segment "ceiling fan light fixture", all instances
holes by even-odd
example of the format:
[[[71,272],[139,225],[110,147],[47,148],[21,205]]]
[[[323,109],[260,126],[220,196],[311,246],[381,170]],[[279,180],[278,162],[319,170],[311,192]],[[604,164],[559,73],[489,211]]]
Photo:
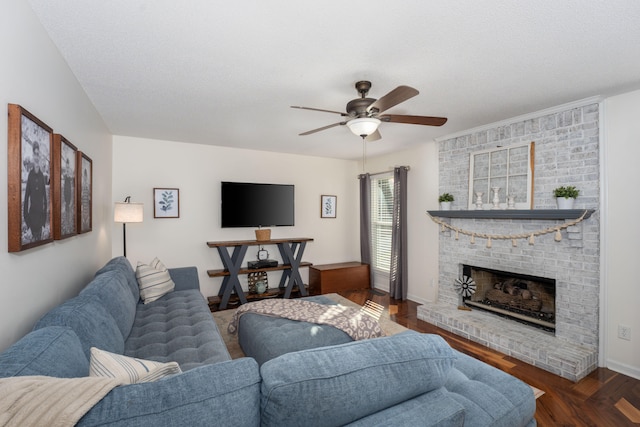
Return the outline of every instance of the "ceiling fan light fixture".
[[[378,128],[381,123],[379,119],[371,117],[364,117],[350,120],[346,123],[352,133],[363,138],[368,136],[375,132]]]

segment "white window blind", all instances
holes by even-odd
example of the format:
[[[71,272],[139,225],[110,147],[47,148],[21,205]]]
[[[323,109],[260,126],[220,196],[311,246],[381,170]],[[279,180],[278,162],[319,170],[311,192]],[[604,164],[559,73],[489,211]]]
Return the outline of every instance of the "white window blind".
[[[390,267],[392,236],[393,194],[393,189],[394,185],[393,174],[390,173],[371,177],[371,225],[372,247],[372,262],[375,269],[386,272],[390,272]]]

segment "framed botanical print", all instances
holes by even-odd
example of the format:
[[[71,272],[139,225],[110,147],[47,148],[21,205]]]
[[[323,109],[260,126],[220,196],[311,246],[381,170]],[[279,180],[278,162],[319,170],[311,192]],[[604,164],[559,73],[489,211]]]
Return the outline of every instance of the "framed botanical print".
[[[77,176],[76,172],[77,162],[77,148],[63,136],[58,134],[54,134],[53,139],[53,159],[52,157],[53,169],[52,175],[53,213],[54,239],[58,240],[73,236],[77,234],[77,222],[76,217],[77,213],[76,204],[77,188],[76,190]]]
[[[331,195],[321,195],[321,218],[337,218],[337,196]]]
[[[92,231],[92,161],[87,155],[78,150],[76,157],[77,161],[76,168],[78,185],[77,190],[77,228],[79,234]]]
[[[179,218],[180,214],[179,207],[179,189],[175,188],[154,188],[154,218]]]
[[[52,225],[52,194],[50,182],[53,133],[51,128],[19,105],[9,103],[8,110],[8,192],[8,252],[17,252],[51,242],[53,238]]]

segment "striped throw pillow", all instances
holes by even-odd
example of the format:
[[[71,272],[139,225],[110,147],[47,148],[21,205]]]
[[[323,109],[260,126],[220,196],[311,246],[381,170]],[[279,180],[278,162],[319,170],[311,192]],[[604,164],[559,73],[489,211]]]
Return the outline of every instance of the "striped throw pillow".
[[[90,371],[88,376],[95,377],[108,377],[117,379],[123,381],[123,384],[133,384],[138,383],[151,382],[170,375],[178,374],[182,372],[177,362],[172,362],[164,363],[134,358],[112,353],[91,346]]]
[[[155,301],[164,295],[174,290],[175,284],[172,280],[168,270],[157,257],[149,264],[137,263],[136,276],[139,286],[140,292],[140,296],[145,304]]]

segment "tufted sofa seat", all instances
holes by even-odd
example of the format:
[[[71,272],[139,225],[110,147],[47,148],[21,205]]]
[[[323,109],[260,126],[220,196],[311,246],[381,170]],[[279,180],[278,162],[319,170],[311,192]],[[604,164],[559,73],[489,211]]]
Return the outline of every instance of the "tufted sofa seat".
[[[162,362],[178,361],[183,371],[195,368],[204,364],[210,364],[225,360],[230,360],[229,354],[216,328],[212,328],[211,321],[212,317],[207,305],[201,302],[202,297],[199,290],[183,290],[174,292],[149,305],[139,304],[130,333],[124,344],[124,355],[144,359],[151,359]]]
[[[50,326],[67,326],[72,328],[79,337],[86,355],[90,358],[90,347],[94,346],[107,351],[133,357],[161,362],[177,361],[183,371],[200,366],[231,359],[200,290],[196,267],[170,268],[170,275],[176,286],[174,291],[149,304],[143,304],[139,297],[139,288],[132,267],[124,257],[116,257],[96,273],[95,277],[81,292],[78,296],[55,308],[38,321],[34,329]]]
[[[116,425],[131,426],[209,425],[216,420],[232,419],[239,425],[256,425],[259,418],[260,388],[261,380],[257,364],[252,358],[232,360],[200,290],[196,266],[168,269],[176,289],[150,304],[142,304],[134,271],[126,258],[118,257],[109,261],[77,296],[52,309],[37,322],[32,331],[0,355],[0,378],[18,376],[46,376],[62,378],[86,377],[89,373],[90,348],[94,347],[114,353],[161,362],[176,361],[183,372],[155,382],[125,385],[114,388],[79,421],[78,426]],[[241,400],[244,410],[238,413],[236,405]]]

